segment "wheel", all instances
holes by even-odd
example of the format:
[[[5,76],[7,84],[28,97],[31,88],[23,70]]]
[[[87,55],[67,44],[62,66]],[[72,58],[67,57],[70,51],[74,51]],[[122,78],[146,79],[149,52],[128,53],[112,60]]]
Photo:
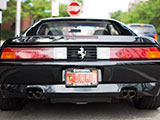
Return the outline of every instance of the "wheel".
[[[25,99],[19,98],[3,98],[1,94],[0,95],[0,109],[3,110],[19,110],[23,108],[25,103]]]
[[[133,102],[136,108],[141,109],[158,109],[156,108],[160,107],[160,94],[159,96],[155,96],[149,97],[151,96],[147,96],[140,98],[135,98],[137,97],[133,98]]]

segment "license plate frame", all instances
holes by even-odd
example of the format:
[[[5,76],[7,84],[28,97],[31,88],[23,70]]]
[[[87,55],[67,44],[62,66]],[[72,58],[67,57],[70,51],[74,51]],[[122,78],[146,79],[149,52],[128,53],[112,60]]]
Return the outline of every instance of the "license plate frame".
[[[98,81],[99,76],[99,72],[98,69],[77,69],[72,68],[64,70],[64,74],[63,77],[64,75],[65,85],[68,87],[97,87],[98,85],[99,79]],[[69,77],[70,75],[70,79]]]

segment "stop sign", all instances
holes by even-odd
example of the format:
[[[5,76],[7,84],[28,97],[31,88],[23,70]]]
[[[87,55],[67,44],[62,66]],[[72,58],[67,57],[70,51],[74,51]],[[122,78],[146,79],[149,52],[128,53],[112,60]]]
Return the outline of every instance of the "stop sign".
[[[81,5],[77,2],[71,2],[68,6],[67,8],[67,12],[71,15],[78,15],[81,11]]]

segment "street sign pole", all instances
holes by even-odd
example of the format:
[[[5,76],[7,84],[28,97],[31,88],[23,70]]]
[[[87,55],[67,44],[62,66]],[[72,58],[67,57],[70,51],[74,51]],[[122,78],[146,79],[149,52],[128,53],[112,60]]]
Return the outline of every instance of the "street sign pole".
[[[16,31],[15,36],[20,36],[21,20],[21,0],[17,0],[17,4],[16,17]]]
[[[52,0],[50,1],[51,3],[50,2],[51,5],[51,11],[50,16],[52,19]]]
[[[3,34],[1,34],[2,28],[2,10],[6,10],[7,8],[7,1],[5,0],[0,0],[0,47],[1,45],[1,37],[2,39],[1,35]]]

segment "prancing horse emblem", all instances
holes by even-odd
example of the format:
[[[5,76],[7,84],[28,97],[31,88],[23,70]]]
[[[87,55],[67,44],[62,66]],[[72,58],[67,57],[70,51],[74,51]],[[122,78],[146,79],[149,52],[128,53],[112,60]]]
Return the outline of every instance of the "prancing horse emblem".
[[[84,59],[85,55],[86,57],[86,52],[82,46],[78,52],[78,55],[80,55],[80,58],[83,59]]]

